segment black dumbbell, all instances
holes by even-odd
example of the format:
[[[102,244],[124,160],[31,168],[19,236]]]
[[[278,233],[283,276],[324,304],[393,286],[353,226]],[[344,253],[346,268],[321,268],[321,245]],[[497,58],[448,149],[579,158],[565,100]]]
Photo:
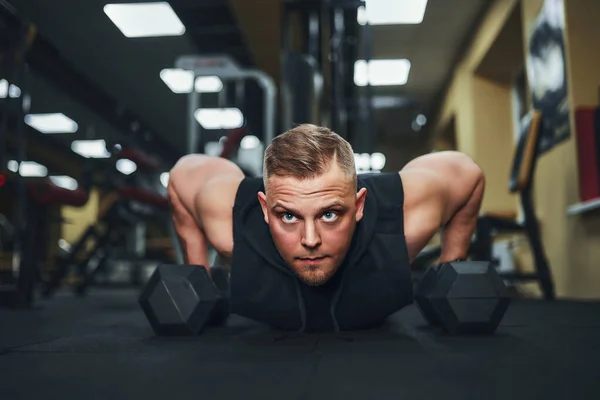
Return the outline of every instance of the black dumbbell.
[[[140,305],[153,329],[157,335],[197,335],[207,326],[223,324],[228,317],[230,308],[229,291],[229,273],[222,268],[214,267],[210,269],[210,276],[204,266],[188,265],[158,265],[141,294],[139,300]]]
[[[457,262],[445,263],[438,267],[434,267],[427,270],[417,285],[415,300],[424,317],[430,325],[441,327],[450,334],[491,334],[495,332],[510,303],[510,296],[504,283],[491,262],[468,262]]]

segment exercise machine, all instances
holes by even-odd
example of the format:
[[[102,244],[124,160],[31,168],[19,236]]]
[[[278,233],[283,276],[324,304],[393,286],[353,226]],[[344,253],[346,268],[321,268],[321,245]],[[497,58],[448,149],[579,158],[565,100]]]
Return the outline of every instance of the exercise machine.
[[[211,76],[216,76],[222,80],[229,81],[238,81],[246,79],[254,79],[264,91],[263,104],[263,116],[265,129],[263,138],[265,143],[270,143],[275,136],[277,89],[273,79],[262,71],[254,69],[241,69],[232,58],[226,55],[209,56],[189,55],[179,56],[175,64],[176,68],[193,71],[194,83],[198,77]],[[200,126],[195,117],[195,113],[201,106],[200,102],[201,98],[199,93],[193,88],[188,97],[188,116],[187,149],[189,154],[197,152],[200,141]]]

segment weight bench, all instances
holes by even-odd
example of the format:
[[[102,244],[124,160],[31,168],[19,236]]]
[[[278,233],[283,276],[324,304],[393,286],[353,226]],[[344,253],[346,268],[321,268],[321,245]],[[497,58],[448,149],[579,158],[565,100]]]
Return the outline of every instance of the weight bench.
[[[517,212],[493,212],[481,214],[478,219],[475,233],[469,251],[469,259],[476,261],[490,261],[494,262],[492,253],[494,237],[498,234],[511,233],[517,233],[524,234],[530,244],[534,260],[534,273],[499,273],[502,278],[511,281],[538,281],[545,299],[555,299],[553,279],[545,253],[540,235],[539,223],[536,216],[532,198],[533,180],[537,161],[540,138],[541,112],[536,110],[528,114],[523,120],[522,129],[516,148],[509,184],[510,194],[519,194],[523,215],[523,221],[517,221]],[[436,260],[441,255],[441,247],[438,246],[426,249],[417,256],[412,264],[413,270],[420,271]]]

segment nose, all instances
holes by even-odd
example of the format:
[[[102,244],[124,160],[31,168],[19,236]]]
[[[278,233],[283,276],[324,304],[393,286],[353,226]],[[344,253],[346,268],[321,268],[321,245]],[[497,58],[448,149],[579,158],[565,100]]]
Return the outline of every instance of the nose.
[[[304,229],[303,236],[301,242],[302,245],[309,248],[315,248],[321,244],[321,239],[317,229],[315,225],[312,221],[307,221],[304,225]]]

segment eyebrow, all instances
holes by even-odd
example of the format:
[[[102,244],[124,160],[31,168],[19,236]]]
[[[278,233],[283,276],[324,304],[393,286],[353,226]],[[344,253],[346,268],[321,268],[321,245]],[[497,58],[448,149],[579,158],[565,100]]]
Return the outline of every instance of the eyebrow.
[[[321,207],[318,211],[318,213],[321,213],[327,210],[334,209],[334,208],[341,209],[341,211],[345,211],[349,208],[348,207],[342,203],[338,202],[335,202],[323,207]],[[274,213],[277,208],[281,208],[291,213],[296,215],[300,214],[299,210],[296,210],[276,202],[272,207],[271,209]]]

